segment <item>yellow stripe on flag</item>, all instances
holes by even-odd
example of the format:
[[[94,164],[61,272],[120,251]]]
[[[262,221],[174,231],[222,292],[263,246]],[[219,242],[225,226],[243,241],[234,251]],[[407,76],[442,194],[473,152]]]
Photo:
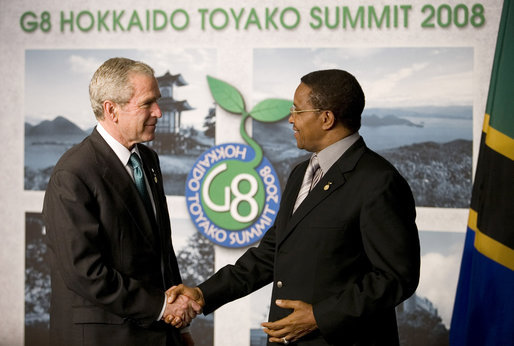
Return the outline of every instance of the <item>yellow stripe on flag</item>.
[[[497,241],[481,232],[480,231],[477,226],[478,213],[474,210],[470,208],[468,223],[468,227],[475,232],[475,238],[474,245],[477,250],[485,256],[496,262],[501,264],[509,269],[514,270],[514,250],[507,246]]]
[[[490,148],[508,158],[514,161],[514,139],[513,139],[499,131],[490,126],[490,115],[485,113],[484,121],[483,130],[486,134],[485,144],[490,147]]]

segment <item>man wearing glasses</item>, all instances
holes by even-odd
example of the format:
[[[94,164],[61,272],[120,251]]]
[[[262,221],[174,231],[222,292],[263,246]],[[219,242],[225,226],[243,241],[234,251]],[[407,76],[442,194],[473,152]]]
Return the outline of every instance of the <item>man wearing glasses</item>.
[[[275,222],[257,247],[249,249],[235,264],[224,267],[198,287],[190,288],[182,285],[171,291],[170,301],[180,294],[185,294],[202,306],[205,314],[209,313],[226,303],[248,294],[273,281],[273,290],[268,323],[262,324],[270,342],[297,345],[399,345],[395,311],[395,306],[413,294],[419,281],[420,253],[413,196],[407,182],[389,162],[368,148],[358,132],[365,101],[363,92],[357,80],[348,72],[340,70],[324,70],[310,73],[303,77],[296,91],[289,121],[292,125],[298,148],[312,152],[311,159],[301,163],[292,170],[283,194],[280,209]],[[175,318],[172,323],[180,325],[179,319]]]

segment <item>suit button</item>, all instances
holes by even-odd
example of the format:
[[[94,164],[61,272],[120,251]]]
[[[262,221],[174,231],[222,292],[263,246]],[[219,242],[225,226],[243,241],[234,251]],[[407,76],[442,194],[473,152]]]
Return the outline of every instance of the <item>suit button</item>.
[[[283,282],[282,281],[278,281],[277,283],[277,287],[280,288],[284,287],[283,286]]]

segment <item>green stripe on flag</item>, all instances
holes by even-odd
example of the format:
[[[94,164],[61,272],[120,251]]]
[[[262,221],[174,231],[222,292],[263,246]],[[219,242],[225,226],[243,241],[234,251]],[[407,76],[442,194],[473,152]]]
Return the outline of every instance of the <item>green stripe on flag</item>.
[[[507,1],[502,15],[501,25],[499,29],[495,55],[491,77],[489,92],[486,107],[486,113],[491,115],[490,126],[496,130],[513,139],[514,139],[514,43],[514,17],[514,11],[510,8],[513,4]]]

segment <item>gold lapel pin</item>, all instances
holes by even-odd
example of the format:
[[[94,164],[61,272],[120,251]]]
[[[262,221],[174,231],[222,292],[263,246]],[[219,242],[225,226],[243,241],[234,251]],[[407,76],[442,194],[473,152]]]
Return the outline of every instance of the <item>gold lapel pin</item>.
[[[333,183],[331,182],[329,182],[324,186],[324,190],[326,191],[331,187],[329,186]]]
[[[154,178],[154,182],[157,183],[158,183],[158,180],[155,172],[153,168],[151,168],[151,170],[153,174]]]

